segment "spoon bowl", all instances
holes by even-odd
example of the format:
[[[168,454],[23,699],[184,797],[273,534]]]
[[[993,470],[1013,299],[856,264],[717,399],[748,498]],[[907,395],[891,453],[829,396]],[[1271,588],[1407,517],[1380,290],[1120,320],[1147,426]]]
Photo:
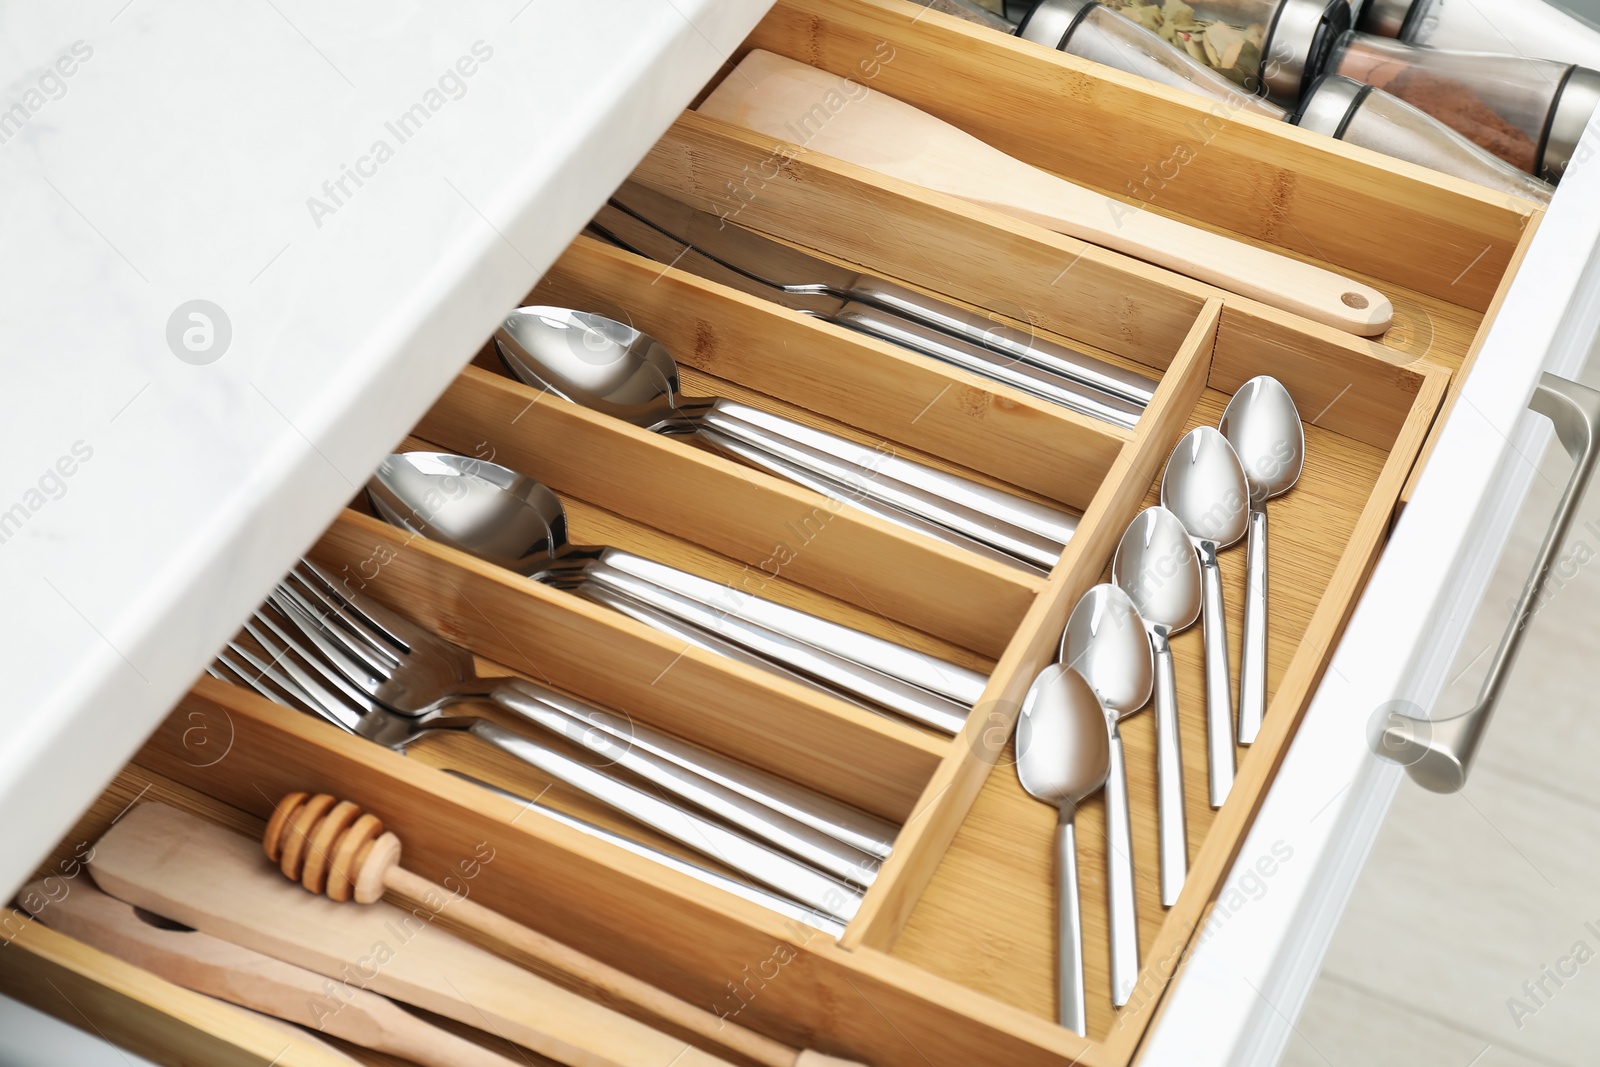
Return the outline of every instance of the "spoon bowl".
[[[1198,620],[1202,603],[1202,578],[1199,560],[1187,530],[1174,512],[1157,504],[1142,511],[1130,525],[1119,543],[1112,565],[1112,581],[1128,595],[1147,628],[1162,627],[1168,634],[1180,632]]]
[[[1029,688],[1018,721],[1016,737],[1017,771],[1024,789],[1040,801],[1057,806],[1074,806],[1103,787],[1108,773],[1109,746],[1102,705],[1082,675],[1058,662],[1045,667]]]
[[[520,380],[540,386],[569,401],[644,428],[692,433],[693,406],[702,406],[709,401],[682,397],[677,364],[666,348],[654,338],[606,316],[550,306],[520,307],[507,316],[495,336],[496,346],[507,369]]]
[[[1144,624],[1129,595],[1115,585],[1099,584],[1087,591],[1073,610],[1061,642],[1061,662],[1083,675],[1109,713],[1120,719],[1140,710],[1150,699],[1153,682],[1152,655]]]
[[[1303,468],[1305,445],[1303,424],[1290,394],[1277,379],[1263,374],[1246,382],[1231,399],[1220,421],[1219,430],[1235,451],[1247,480],[1251,505],[1258,507],[1267,500],[1288,491],[1298,480]]]
[[[570,548],[564,507],[558,497],[540,482],[492,462],[449,453],[420,451],[391,454],[381,462],[368,486],[370,500],[382,517],[393,525],[463,551],[528,577],[543,573]]]
[[[1237,454],[1222,433],[1215,428],[1203,426],[1190,431],[1179,443],[1166,466],[1161,489],[1161,504],[1175,514],[1196,543],[1210,542],[1218,549],[1229,547],[1245,535],[1248,523],[1249,487]]]

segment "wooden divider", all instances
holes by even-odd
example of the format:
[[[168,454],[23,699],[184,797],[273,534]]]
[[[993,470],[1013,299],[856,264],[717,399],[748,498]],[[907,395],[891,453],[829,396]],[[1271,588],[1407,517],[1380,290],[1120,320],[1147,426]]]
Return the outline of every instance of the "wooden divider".
[[[1153,211],[1175,215],[1483,312],[1509,262],[1527,218],[1537,209],[1529,202],[1405,164],[1065,54],[1002,35],[896,0],[780,0],[739,50],[762,48],[862,82],[944,119],[1020,159]]]
[[[311,554],[362,592],[482,656],[733,757],[776,770],[801,783],[896,821],[902,821],[950,742],[774,674],[695,648],[620,614],[354,512],[344,513]]]
[[[662,342],[679,362],[857,428],[882,441],[902,443],[1082,510],[1098,488],[1129,432],[885,342],[580,236],[524,302],[551,303],[618,317]],[[1170,358],[1169,352],[1146,356],[1156,366]]]
[[[1125,527],[1141,504],[1150,480],[1173,449],[1209,371],[1221,301],[1208,301],[1173,362],[1133,439],[1122,450],[1110,476],[1085,513],[1075,537],[998,664],[984,697],[925,789],[897,840],[897,845],[842,940],[847,947],[890,948],[1010,738],[1026,689],[1039,669],[1055,657],[1068,614],[1082,593],[1097,581]]]
[[[1058,336],[1080,341],[1136,364],[1162,371],[1170,362],[1213,288],[1130,258],[828,156],[798,152],[797,146],[686,111],[634,172],[634,179],[737,223],[829,254],[895,280],[947,295]]]
[[[561,491],[712,549],[747,565],[738,587],[759,596],[780,576],[995,657],[1043,583],[1028,572],[911,531],[742,464],[575,405],[499,375],[469,366],[417,426],[418,436],[465,455],[489,457]]]

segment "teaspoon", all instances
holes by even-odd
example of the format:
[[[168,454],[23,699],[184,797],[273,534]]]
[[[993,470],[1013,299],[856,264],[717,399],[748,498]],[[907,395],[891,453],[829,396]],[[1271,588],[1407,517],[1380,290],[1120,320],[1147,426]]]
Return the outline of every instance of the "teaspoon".
[[[1247,587],[1244,613],[1241,673],[1238,689],[1238,742],[1247,745],[1254,742],[1262,725],[1266,703],[1267,598],[1267,500],[1288,491],[1297,482],[1303,467],[1305,446],[1303,425],[1293,400],[1283,385],[1272,376],[1258,376],[1245,383],[1232,397],[1218,426],[1239,457],[1249,488],[1249,531],[1247,553]]]
[[[1117,548],[1112,568],[1113,582],[1129,596],[1143,620],[1154,655],[1155,673],[1154,698],[1157,739],[1158,800],[1162,903],[1169,907],[1175,904],[1187,874],[1186,824],[1176,688],[1170,636],[1191,626],[1200,615],[1202,579],[1198,557],[1181,522],[1167,509],[1158,505],[1145,509],[1129,526]]]
[[[1083,949],[1075,837],[1076,805],[1105,785],[1108,771],[1109,751],[1104,709],[1083,676],[1057,662],[1046,666],[1029,688],[1018,720],[1015,742],[1018,775],[1024,789],[1035,798],[1058,808],[1056,843],[1058,874],[1058,1022],[1082,1036],[1087,1028],[1083,970]]]
[[[1191,430],[1179,443],[1165,468],[1160,501],[1181,520],[1198,554],[1202,572],[1202,627],[1204,636],[1210,802],[1213,808],[1222,807],[1234,779],[1234,736],[1226,625],[1217,552],[1235,543],[1245,534],[1249,496],[1244,472],[1230,444],[1218,430],[1207,426]]]
[[[1107,879],[1110,925],[1112,1003],[1119,1007],[1129,1002],[1137,980],[1140,956],[1127,779],[1119,721],[1141,709],[1151,698],[1153,668],[1151,646],[1138,613],[1128,595],[1115,585],[1099,584],[1085,593],[1073,610],[1062,639],[1061,662],[1079,672],[1094,691],[1105,711],[1104,719],[1108,738],[1109,766],[1106,790]]]

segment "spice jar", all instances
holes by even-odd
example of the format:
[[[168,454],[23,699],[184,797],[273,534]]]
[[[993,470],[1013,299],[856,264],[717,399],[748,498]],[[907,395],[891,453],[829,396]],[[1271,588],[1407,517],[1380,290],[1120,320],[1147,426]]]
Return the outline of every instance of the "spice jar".
[[[1094,0],[1043,0],[1024,18],[1015,35],[1075,56],[1213,99],[1232,112],[1243,110],[1273,118],[1282,118],[1285,110],[1257,96],[1246,93],[1238,84],[1172,45],[1148,29]]]
[[[929,9],[953,15],[964,20],[1009,34],[1013,32],[1014,24],[989,8],[981,5],[974,0],[916,0],[920,5]]]
[[[1416,47],[1399,40],[1352,32],[1338,39],[1328,59],[1327,70],[1382,89],[1432,116],[1515,167],[1553,182],[1559,181],[1600,98],[1600,72],[1556,61]]]
[[[1552,192],[1550,185],[1500,159],[1425,112],[1384,91],[1336,74],[1329,74],[1314,83],[1301,106],[1288,120],[1304,129],[1315,131],[1397,158],[1543,204],[1548,203]]]
[[[1555,60],[1600,70],[1600,29],[1542,0],[1368,0],[1355,27],[1363,32],[1399,39],[1414,45],[1458,51],[1504,53]]]
[[[1103,4],[1146,29],[1252,94],[1264,95],[1280,106],[1293,106],[1319,71],[1333,41],[1352,25],[1349,0],[1102,0]],[[1071,0],[1043,0],[1033,8],[1025,23],[1034,27],[1032,39],[1043,42],[1050,32],[1068,33],[1070,21],[1082,13],[1082,5]]]

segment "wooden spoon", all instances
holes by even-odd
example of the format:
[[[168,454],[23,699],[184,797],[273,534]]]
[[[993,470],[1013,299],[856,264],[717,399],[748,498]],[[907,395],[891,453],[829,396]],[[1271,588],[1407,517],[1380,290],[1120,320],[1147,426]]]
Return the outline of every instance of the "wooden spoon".
[[[990,207],[1024,220],[1123,253],[1324,324],[1359,335],[1378,335],[1388,328],[1393,315],[1391,302],[1375,289],[1325,269],[1145,211],[1044,172],[911,105],[840,76],[765,51],[753,49],[699,107],[698,112],[928,188]]]
[[[361,988],[489,1031],[571,1067],[730,1067],[728,1062],[550,982],[450,934],[430,920],[449,903],[434,894],[435,902],[410,911],[384,903],[355,908],[311,896],[283,879],[262,854],[257,842],[165,804],[146,802],[131,810],[97,841],[89,869],[96,883],[112,896],[225,940],[333,978],[323,992],[323,1006],[331,1010]]]
[[[180,986],[380,1052],[388,1053],[427,1067],[515,1067],[511,1061],[417,1017],[378,995],[356,987],[327,1010],[317,1010],[328,1000],[326,978],[311,971],[195,930],[150,922],[135,907],[88,885],[75,885],[68,894],[52,902],[48,886],[41,882],[24,891],[20,899],[42,904],[32,914],[48,926]],[[313,1041],[310,1036],[289,1027],[294,1040]]]

